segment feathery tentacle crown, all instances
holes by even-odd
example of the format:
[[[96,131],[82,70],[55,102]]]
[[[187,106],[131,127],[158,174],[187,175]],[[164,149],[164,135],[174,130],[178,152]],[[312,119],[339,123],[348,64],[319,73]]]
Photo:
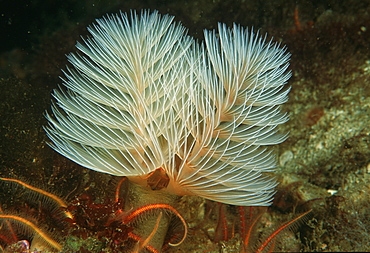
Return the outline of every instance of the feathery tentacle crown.
[[[81,54],[71,54],[67,57],[74,68],[67,68],[63,82],[66,88],[53,91],[56,102],[52,107],[52,115],[46,114],[50,124],[46,129],[56,151],[81,165],[93,170],[119,176],[127,176],[132,179],[143,178],[160,168],[166,173],[170,181],[166,189],[177,194],[193,194],[219,202],[245,206],[270,204],[276,183],[273,179],[267,177],[263,174],[275,168],[275,156],[266,146],[280,143],[286,139],[286,135],[277,132],[276,126],[287,121],[289,117],[280,111],[280,105],[287,101],[288,88],[284,86],[291,74],[287,71],[289,56],[285,49],[238,25],[234,25],[231,30],[221,23],[216,31],[205,31],[205,43],[201,45],[185,34],[185,27],[173,22],[173,17],[155,12],[142,11],[140,15],[136,13],[112,15],[97,20],[97,24],[89,27],[90,37],[77,44]]]

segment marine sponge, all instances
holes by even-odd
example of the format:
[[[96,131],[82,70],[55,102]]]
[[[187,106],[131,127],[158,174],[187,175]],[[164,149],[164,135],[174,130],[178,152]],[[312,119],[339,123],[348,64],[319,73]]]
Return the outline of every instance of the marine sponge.
[[[129,14],[108,15],[89,28],[91,36],[76,45],[81,54],[71,54],[67,57],[72,66],[65,71],[64,87],[54,91],[55,102],[52,106],[52,114],[46,114],[50,124],[45,128],[55,150],[81,165],[93,170],[119,176],[126,176],[134,182],[145,184],[149,175],[160,169],[170,182],[157,189],[180,195],[196,195],[223,203],[245,206],[270,205],[276,181],[264,174],[275,169],[275,156],[267,146],[283,142],[287,135],[278,133],[276,126],[289,120],[287,115],[281,112],[280,105],[285,102],[290,88],[285,85],[291,74],[287,71],[289,54],[276,43],[268,42],[257,33],[237,25],[230,29],[220,23],[217,31],[205,31],[205,42],[199,45],[194,39],[187,35],[183,26],[173,21],[174,17],[153,12],[143,11],[139,14],[133,11]]]

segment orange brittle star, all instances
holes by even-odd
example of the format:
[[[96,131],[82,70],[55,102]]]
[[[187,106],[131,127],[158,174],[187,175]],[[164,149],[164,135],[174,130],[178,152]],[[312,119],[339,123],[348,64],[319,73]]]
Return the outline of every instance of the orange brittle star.
[[[144,248],[150,252],[155,253],[160,252],[149,244],[154,235],[157,231],[162,215],[162,211],[159,214],[155,225],[152,231],[148,237],[144,239],[132,232],[135,222],[140,217],[152,211],[158,210],[163,210],[174,214],[182,222],[185,231],[178,243],[168,242],[170,246],[178,246],[185,240],[187,233],[187,225],[184,219],[178,211],[170,205],[161,203],[146,205],[138,208],[132,211],[122,211],[121,203],[119,200],[119,192],[124,178],[118,183],[113,205],[109,203],[106,205],[93,203],[90,198],[84,202],[83,198],[68,206],[60,197],[46,191],[30,185],[18,179],[4,178],[0,178],[0,180],[9,182],[21,185],[27,190],[35,192],[38,196],[43,196],[54,201],[60,210],[66,217],[65,221],[72,226],[66,230],[67,235],[89,235],[94,236],[98,234],[105,237],[109,236],[109,231],[114,232],[120,231],[121,235],[117,236],[119,243],[124,243],[128,238],[136,242],[135,253]],[[11,223],[16,223],[21,227],[25,227],[49,246],[54,251],[61,251],[63,247],[58,240],[53,238],[48,232],[43,230],[40,225],[31,221],[27,218],[20,217],[13,214],[4,214],[1,210],[0,218],[6,221],[8,231],[12,231],[12,238],[4,241],[8,244],[11,242],[15,243],[20,240],[12,227]],[[101,222],[101,224],[90,224],[89,221],[92,217],[97,218],[93,221],[97,223]],[[116,210],[112,216],[112,211],[116,208]],[[119,229],[120,226],[124,229]]]

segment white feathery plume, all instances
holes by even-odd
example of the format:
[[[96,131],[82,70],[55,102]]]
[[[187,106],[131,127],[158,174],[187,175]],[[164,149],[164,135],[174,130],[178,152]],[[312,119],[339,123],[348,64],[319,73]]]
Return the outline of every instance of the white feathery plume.
[[[63,82],[66,88],[53,91],[57,103],[52,106],[53,117],[48,114],[49,126],[45,129],[53,143],[52,147],[64,156],[90,169],[118,176],[145,176],[159,168],[163,169],[170,179],[167,191],[177,194],[191,194],[234,205],[270,205],[276,182],[262,174],[275,168],[275,156],[265,145],[273,145],[285,141],[286,135],[277,133],[276,126],[287,121],[287,115],[280,112],[280,105],[286,101],[289,88],[284,87],[291,74],[287,71],[289,55],[275,43],[267,42],[253,32],[236,25],[231,30],[221,23],[217,31],[205,31],[205,44],[199,46],[192,38],[186,35],[184,27],[173,22],[173,17],[144,11],[139,15],[132,11],[129,17],[125,14],[113,15],[100,19],[89,30],[92,36],[77,45],[82,54],[71,54],[67,57],[74,68],[67,68]]]
[[[289,55],[275,44],[267,43],[256,35],[236,25],[231,30],[220,24],[218,33],[205,31],[205,49],[193,50],[193,58],[198,58],[200,62],[199,67],[195,72],[197,80],[195,91],[192,95],[192,100],[194,108],[193,115],[185,119],[188,129],[191,134],[191,143],[185,153],[183,163],[178,170],[176,181],[189,191],[206,198],[225,203],[237,205],[268,205],[271,201],[276,183],[271,179],[264,177],[261,173],[273,170],[275,166],[275,158],[271,151],[262,146],[276,144],[286,140],[286,135],[280,134],[275,130],[276,126],[289,120],[287,115],[280,112],[279,106],[286,101],[289,88],[283,88],[290,76],[290,72],[286,73]]]

